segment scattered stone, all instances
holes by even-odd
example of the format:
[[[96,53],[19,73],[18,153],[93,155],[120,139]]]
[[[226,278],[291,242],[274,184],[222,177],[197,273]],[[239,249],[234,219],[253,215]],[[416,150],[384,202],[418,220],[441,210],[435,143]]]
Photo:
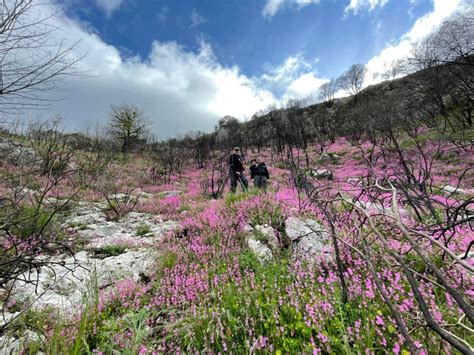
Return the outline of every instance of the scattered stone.
[[[285,222],[285,231],[292,244],[292,257],[297,260],[308,260],[320,257],[329,258],[330,243],[329,236],[329,232],[326,231],[321,224],[309,218],[304,220],[296,217],[290,217]]]
[[[112,194],[108,195],[109,200],[124,201],[128,200],[132,201],[136,199],[136,196],[128,194],[120,193],[116,194]]]
[[[27,329],[20,338],[16,338],[7,336],[0,337],[0,354],[5,354],[12,355],[21,354],[25,346],[30,343],[45,342],[46,338],[42,335]]]
[[[391,208],[386,208],[380,204],[378,203],[359,201],[358,200],[355,204],[370,213],[384,214],[392,214],[392,212]]]
[[[325,162],[335,162],[341,159],[342,158],[338,155],[334,153],[322,153],[319,158],[320,161]]]
[[[358,185],[362,184],[362,182],[360,178],[349,178],[348,177],[347,182],[353,184]]]
[[[22,302],[33,300],[42,295],[33,305],[34,309],[50,306],[58,310],[71,311],[81,304],[83,295],[88,289],[92,279],[96,278],[99,289],[106,288],[119,280],[132,278],[137,281],[150,274],[153,269],[155,257],[149,246],[156,243],[165,233],[177,229],[179,225],[174,221],[164,221],[158,216],[136,212],[131,212],[121,220],[117,222],[107,221],[102,210],[103,204],[91,202],[81,202],[67,219],[64,225],[75,230],[75,237],[84,241],[84,250],[77,253],[73,256],[69,255],[50,257],[44,259],[53,262],[47,267],[43,267],[39,270],[32,270],[22,276],[22,280],[15,283],[12,299]],[[34,288],[38,279],[38,289]],[[102,249],[103,253],[96,253]],[[146,229],[146,233],[140,232]]]
[[[80,237],[86,241],[86,247],[91,248],[100,248],[109,245],[120,245],[128,247],[139,247],[153,244],[168,232],[178,228],[178,223],[174,221],[164,221],[158,217],[150,214],[135,212],[131,212],[119,221],[110,221],[106,220],[106,216],[102,211],[103,204],[97,203],[81,203],[67,220],[66,224],[74,228]],[[145,228],[149,231],[145,233],[138,233]]]
[[[1,336],[0,339],[0,354],[10,355],[11,354],[15,354],[15,355],[20,353],[20,342],[16,339],[12,337],[8,336]]]
[[[470,193],[466,190],[460,188],[447,185],[441,187],[442,190],[450,194],[459,195],[466,195]]]
[[[315,169],[317,170],[312,169],[308,171],[308,175],[311,177],[318,179],[326,179],[331,180],[333,179],[333,175],[331,171],[327,169],[323,168],[321,169]]]
[[[250,233],[254,231],[254,228],[249,224],[245,224],[243,228],[243,231],[247,233]]]
[[[46,341],[46,337],[33,331],[27,329],[24,333],[22,338],[19,340],[22,340],[22,343],[37,342],[42,342]]]
[[[183,192],[179,190],[172,190],[170,191],[164,191],[159,193],[158,196],[161,198],[166,198],[178,196],[182,194],[183,194]]]
[[[471,261],[469,260],[474,259],[474,252],[469,252],[469,254],[468,252],[466,256],[466,253],[464,253],[457,255],[458,258],[462,260]]]

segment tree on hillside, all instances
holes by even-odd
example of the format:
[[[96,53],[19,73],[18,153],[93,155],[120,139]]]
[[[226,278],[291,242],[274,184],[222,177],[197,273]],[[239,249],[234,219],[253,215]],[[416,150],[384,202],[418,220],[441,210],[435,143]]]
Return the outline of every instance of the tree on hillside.
[[[426,69],[430,69],[430,75],[426,75],[423,85],[432,100],[436,102],[440,112],[451,126],[447,112],[451,111],[451,116],[453,116],[461,127],[473,126],[474,98],[474,83],[473,79],[474,71],[474,9],[465,12],[457,14],[442,23],[438,30],[429,35],[414,48],[412,55],[408,60],[409,69],[412,71]],[[451,103],[446,101],[446,97],[449,93]],[[449,110],[450,106],[455,107],[455,110]]]
[[[52,23],[55,14],[51,12],[51,7],[32,0],[10,0],[0,2],[0,113],[16,113],[24,109],[33,108],[46,108],[51,98],[48,94],[55,89],[58,80],[66,76],[78,74],[76,64],[82,58],[77,56],[72,52],[76,44],[68,45],[61,41],[56,41],[53,35],[56,28]]]
[[[204,168],[206,164],[210,157],[215,140],[214,134],[207,134],[202,132],[198,132],[194,137],[192,146],[194,155],[193,156],[196,162],[199,169]]]
[[[334,100],[335,94],[338,89],[338,84],[336,80],[332,79],[329,82],[325,83],[321,86],[319,92],[320,90],[319,97],[320,101],[325,102],[331,102]]]
[[[415,70],[430,68],[444,64],[456,64],[474,66],[474,10],[471,9],[465,12],[457,14],[442,23],[438,30],[434,31],[417,45],[414,49],[411,56],[408,61],[413,65]]]
[[[384,63],[384,70],[381,75],[382,79],[385,80],[392,80],[399,76],[399,75],[404,74],[405,70],[406,70],[405,59],[397,59],[387,63]]]
[[[133,105],[124,105],[114,106],[114,104],[111,108],[109,124],[109,132],[113,139],[120,141],[122,153],[126,153],[129,149],[141,139],[143,139],[148,131],[148,124],[143,116],[143,112]]]
[[[164,183],[167,184],[171,182],[172,175],[173,175],[180,171],[182,164],[186,157],[185,150],[180,143],[180,140],[174,138],[161,142],[152,144],[152,158],[155,165],[153,168],[156,174],[161,177]]]
[[[353,95],[357,95],[362,89],[367,69],[364,64],[358,63],[360,64],[354,64],[345,72],[338,78],[338,86]]]
[[[237,146],[241,147],[243,143],[241,128],[241,126],[237,118],[230,116],[225,116],[219,120],[215,128],[217,143],[222,147],[220,148],[229,149],[232,147]]]

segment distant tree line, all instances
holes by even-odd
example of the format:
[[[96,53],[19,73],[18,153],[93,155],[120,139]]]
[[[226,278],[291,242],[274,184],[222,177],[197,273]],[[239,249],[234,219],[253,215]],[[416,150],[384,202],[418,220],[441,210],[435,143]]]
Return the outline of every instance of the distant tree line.
[[[135,151],[148,152],[151,164],[155,167],[153,175],[169,182],[174,171],[179,170],[185,161],[192,160],[198,168],[204,168],[210,159],[215,159],[217,152],[227,151],[236,145],[255,154],[270,147],[273,162],[282,161],[297,151],[300,155],[295,158],[310,165],[309,148],[315,148],[322,154],[327,146],[339,137],[344,137],[355,144],[365,139],[375,143],[379,140],[393,140],[398,130],[424,126],[448,129],[452,132],[460,132],[473,125],[474,95],[474,10],[469,10],[446,21],[433,33],[418,44],[408,59],[402,62],[396,62],[386,69],[385,77],[393,79],[362,89],[366,76],[366,67],[362,64],[354,64],[338,78],[332,79],[320,87],[319,103],[305,107],[304,101],[290,100],[283,109],[271,107],[254,115],[246,123],[227,115],[219,120],[213,132],[193,132],[177,138],[161,141],[151,139],[149,124],[142,111],[133,105],[116,105],[111,107],[106,133],[102,135],[103,145],[112,152],[119,151],[124,154]],[[69,143],[76,148],[91,149],[94,139],[82,134],[70,134]],[[336,98],[342,92],[351,95],[343,98]],[[452,136],[458,140],[463,137],[461,133]]]
[[[223,117],[217,124],[213,133],[191,133],[173,142],[185,150],[193,150],[189,154],[202,169],[214,150],[228,150],[238,145],[246,151],[258,152],[271,147],[276,159],[283,158],[295,148],[302,152],[302,159],[309,163],[307,152],[309,147],[317,147],[322,154],[326,145],[339,137],[345,137],[355,143],[362,139],[377,140],[392,136],[396,130],[424,125],[431,127],[449,128],[451,132],[463,130],[473,126],[474,92],[474,11],[470,9],[447,20],[434,32],[417,45],[408,60],[395,62],[386,68],[384,77],[393,79],[362,89],[367,74],[364,64],[354,64],[338,78],[331,80],[320,87],[319,103],[304,107],[304,102],[292,100],[282,109],[269,108],[255,114],[248,122],[240,122],[232,116]],[[337,100],[336,94],[342,91],[351,95]]]

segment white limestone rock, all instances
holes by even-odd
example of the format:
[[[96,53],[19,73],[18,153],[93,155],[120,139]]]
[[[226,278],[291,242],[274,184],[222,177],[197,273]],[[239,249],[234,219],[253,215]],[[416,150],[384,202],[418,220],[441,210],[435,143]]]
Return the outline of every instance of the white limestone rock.
[[[12,294],[13,299],[24,302],[40,297],[33,305],[33,309],[39,309],[49,306],[64,312],[75,310],[82,302],[83,295],[91,285],[91,280],[96,279],[99,290],[105,288],[117,281],[131,278],[138,282],[141,273],[149,274],[155,261],[153,251],[146,249],[140,249],[127,252],[117,256],[113,256],[102,259],[93,258],[85,251],[79,252],[73,257],[57,258],[50,260],[57,263],[40,269],[39,273],[35,270],[23,275],[23,281],[16,281]],[[37,291],[34,284],[27,282],[38,280]]]
[[[466,190],[462,189],[458,187],[454,187],[449,185],[446,185],[441,187],[442,190],[449,194],[458,195],[467,195],[470,193]]]
[[[274,250],[280,249],[279,248],[279,241],[275,233],[274,229],[270,226],[266,224],[264,225],[259,225],[255,226],[255,231],[257,232],[267,240],[266,243]]]
[[[297,260],[314,260],[319,257],[330,258],[330,237],[329,232],[325,230],[321,224],[311,219],[302,219],[294,217],[290,217],[285,222],[285,230],[288,237],[292,243],[292,257]]]
[[[183,192],[179,190],[172,190],[170,191],[165,191],[161,192],[158,194],[160,198],[166,198],[178,196],[182,194],[183,194]]]
[[[308,171],[308,175],[313,178],[320,180],[321,179],[329,179],[329,180],[333,179],[333,175],[331,171],[330,170],[325,168],[320,168],[322,169],[312,169]]]
[[[273,255],[271,250],[268,245],[254,238],[254,236],[252,236],[248,238],[248,245],[250,249],[254,252],[262,262],[269,261],[273,259]]]

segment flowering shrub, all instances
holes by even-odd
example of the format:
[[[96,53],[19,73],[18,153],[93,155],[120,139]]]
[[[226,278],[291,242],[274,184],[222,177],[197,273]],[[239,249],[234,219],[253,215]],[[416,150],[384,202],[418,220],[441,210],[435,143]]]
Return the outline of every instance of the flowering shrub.
[[[152,195],[137,203],[137,210],[180,221],[180,228],[162,237],[157,244],[147,244],[157,250],[157,261],[149,279],[121,281],[99,294],[96,301],[77,318],[87,326],[67,326],[71,340],[62,351],[67,352],[71,349],[109,353],[128,351],[141,354],[164,353],[383,353],[406,354],[410,349],[394,314],[400,314],[418,353],[438,352],[453,353],[453,347],[437,333],[430,329],[420,312],[420,297],[426,301],[426,309],[437,323],[442,325],[465,343],[472,344],[474,339],[463,309],[442,282],[446,282],[471,304],[474,286],[470,269],[474,264],[472,260],[452,262],[453,257],[466,253],[474,239],[468,212],[463,210],[471,176],[462,181],[452,176],[464,173],[462,165],[434,160],[430,178],[423,177],[422,160],[414,156],[410,163],[417,182],[426,181],[422,188],[414,182],[394,198],[389,184],[400,186],[408,182],[400,177],[400,165],[395,162],[396,153],[384,150],[385,163],[371,162],[370,154],[382,154],[381,149],[367,142],[352,146],[344,138],[338,138],[326,151],[340,155],[330,162],[333,180],[308,178],[313,191],[297,191],[291,174],[286,170],[271,166],[269,191],[264,193],[257,190],[225,195],[225,199],[211,199],[202,193],[201,182],[210,180],[201,170],[192,168],[178,176],[171,176],[167,185],[159,185],[145,177],[137,179],[140,189]],[[285,220],[291,216],[310,218],[318,221],[337,238],[340,251],[341,271],[333,257],[306,262],[290,257],[291,245],[285,231]],[[270,261],[261,261],[248,245],[250,229],[259,225],[271,225],[282,247]],[[463,194],[446,194],[439,184],[460,183]],[[454,148],[448,143],[443,147],[426,142],[422,148],[434,153]],[[417,287],[416,293],[397,259],[398,254],[415,279]],[[311,164],[318,168],[324,164],[316,153],[308,149]],[[124,170],[133,176],[134,170],[144,172],[143,166],[134,161]],[[136,246],[131,239],[116,240],[116,248]],[[161,192],[180,190],[177,196],[162,197]],[[341,279],[346,282],[347,300],[343,298],[344,288]],[[393,211],[400,205],[400,222]],[[442,273],[444,280],[440,281],[434,268]],[[450,224],[446,222],[446,214],[452,215]],[[407,144],[406,154],[414,147]],[[292,165],[281,161],[281,167]],[[55,342],[53,334],[49,339],[51,344]],[[429,266],[424,255],[433,263]],[[304,162],[303,172],[309,168]]]

